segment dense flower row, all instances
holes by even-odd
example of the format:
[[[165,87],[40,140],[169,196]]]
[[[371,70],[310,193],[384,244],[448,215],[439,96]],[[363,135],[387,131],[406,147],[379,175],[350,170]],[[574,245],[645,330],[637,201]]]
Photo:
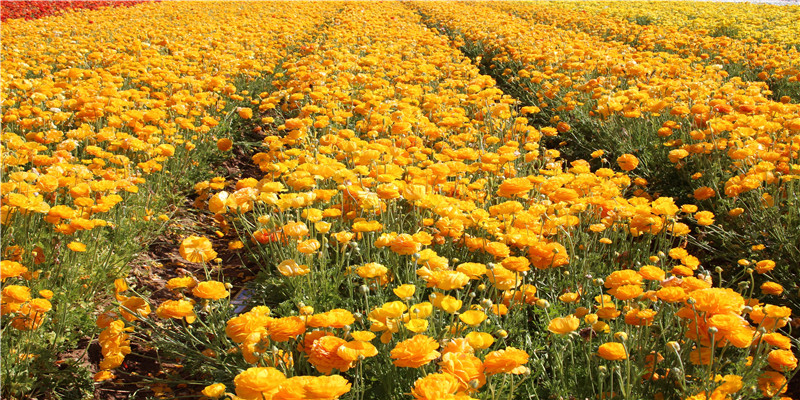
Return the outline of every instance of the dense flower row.
[[[560,123],[560,135],[583,155],[597,149],[636,153],[644,165],[638,171],[650,194],[667,193],[682,202],[687,195],[708,208],[703,211],[728,216],[721,223],[725,233],[713,233],[726,258],[738,257],[748,265],[754,257],[775,258],[779,265],[789,266],[797,255],[796,202],[800,123],[800,109],[790,96],[777,97],[764,82],[746,80],[728,73],[749,52],[729,39],[706,37],[707,46],[683,36],[610,19],[590,20],[595,16],[528,4],[505,3],[482,8],[489,18],[475,21],[469,12],[441,5],[422,8],[434,24],[453,33],[471,51],[488,55],[482,62],[519,92],[526,101],[541,108],[547,120]],[[749,67],[789,77],[796,84],[799,58],[794,49],[788,50],[765,43],[783,55],[762,51],[785,67],[768,66],[765,60]],[[657,46],[675,50],[655,52],[636,31],[629,34],[646,45],[638,47],[604,36],[608,26],[616,27],[625,38],[625,29],[646,29],[662,42]],[[796,272],[784,267],[777,278],[796,292]],[[697,53],[713,49],[720,54],[711,64],[703,60],[709,55]],[[767,228],[750,235],[746,226],[761,226]],[[580,31],[561,28],[563,20],[567,26]],[[536,23],[537,30],[529,30],[530,23]]]
[[[630,198],[631,179],[625,172],[637,169],[639,160],[628,153],[617,160],[621,173],[604,167],[592,173],[587,162],[578,160],[565,169],[554,151],[542,153],[536,143],[542,133],[557,132],[558,128],[533,129],[505,102],[489,77],[481,76],[438,36],[421,28],[419,17],[399,6],[363,7],[363,15],[346,11],[319,36],[325,40],[306,46],[309,53],[289,64],[280,91],[263,97],[259,110],[281,109],[284,121],[268,119],[284,134],[266,138],[265,150],[252,158],[266,176],[239,180],[219,192],[220,181],[202,182],[195,187],[200,196],[195,204],[220,216],[233,214],[232,220],[218,219],[224,232],[235,226],[244,245],[294,293],[291,300],[303,302],[294,313],[271,320],[265,310],[229,319],[227,332],[248,363],[280,369],[286,360],[276,356],[293,350],[277,343],[297,341],[301,354],[292,363],[305,362],[324,375],[336,370],[360,381],[356,366],[363,362],[374,375],[382,372],[372,359],[391,359],[394,366],[419,368],[441,358],[439,374],[408,374],[392,370],[379,381],[405,376],[417,380],[411,394],[420,399],[482,392],[489,376],[499,373],[529,374],[529,323],[519,321],[536,305],[548,311],[538,322],[561,336],[582,329],[590,340],[579,345],[598,356],[593,362],[624,360],[652,384],[638,384],[629,378],[621,389],[626,397],[653,391],[679,360],[690,360],[700,371],[713,364],[709,349],[721,346],[756,349],[763,341],[754,334],[761,323],[769,332],[786,323],[789,309],[752,303],[751,323],[743,318],[744,297],[730,290],[713,288],[707,275],[694,276],[701,263],[680,247],[670,249],[667,231],[678,238],[692,231],[679,218],[690,214],[698,225],[712,225],[713,214],[690,207],[679,209],[670,198]],[[728,374],[715,384],[687,371],[682,394],[715,390],[714,396],[736,393],[760,375],[765,395],[781,391],[780,374],[753,371],[745,375]],[[604,281],[584,277],[610,270],[585,260],[604,246],[632,241],[630,262],[649,265],[610,273]],[[312,314],[322,304],[325,290],[344,296],[351,309]],[[775,372],[792,364],[793,356],[785,348],[788,338],[776,333]],[[552,283],[543,293],[532,283],[555,275],[559,266],[578,277]],[[665,338],[662,351],[645,339],[656,320]],[[597,375],[599,393],[615,379]],[[358,327],[380,334],[381,345],[370,344],[372,337]],[[668,250],[669,256],[648,254],[652,246]],[[710,328],[721,329],[729,336],[709,337]],[[735,357],[726,359],[741,366],[752,361]],[[672,363],[657,365],[669,349]],[[563,370],[553,371],[557,379],[569,380]],[[568,317],[552,317],[551,310],[570,313]],[[558,344],[572,347],[576,335]],[[274,398],[282,398],[280,386],[273,386]],[[535,393],[536,389],[525,385],[514,389]],[[536,108],[521,108],[523,114],[536,114]],[[731,306],[718,306],[714,301],[731,302]],[[715,373],[724,373],[717,359]]]
[[[115,303],[97,318],[102,359],[96,381],[111,380],[133,349],[153,350],[205,397],[240,399],[438,399],[505,398],[667,398],[708,399],[780,397],[797,363],[792,338],[786,335],[793,311],[775,303],[784,288],[769,280],[755,293],[755,280],[737,286],[712,273],[687,244],[716,229],[722,216],[680,199],[656,194],[643,176],[672,167],[630,147],[592,148],[589,157],[568,162],[541,142],[575,132],[581,117],[595,117],[605,129],[630,128],[643,149],[668,136],[668,153],[684,168],[689,158],[707,161],[708,184],[693,190],[695,200],[742,197],[757,186],[730,195],[713,171],[730,168],[731,180],[749,177],[780,189],[796,175],[795,103],[770,101],[766,84],[736,80],[694,56],[647,52],[591,34],[526,22],[532,6],[508,4],[386,3],[203,3],[185,2],[124,10],[142,23],[114,34],[115,43],[89,41],[114,26],[110,10],[91,16],[101,31],[49,32],[49,54],[30,46],[42,21],[14,26],[29,36],[12,37],[4,106],[3,158],[11,179],[3,184],[3,224],[18,234],[3,239],[3,311],[4,323],[23,333],[44,329],[40,315],[69,306],[46,289],[55,259],[77,269],[93,261],[102,241],[126,222],[109,217],[116,209],[139,207],[131,193],[153,180],[171,159],[196,160],[192,147],[208,139],[217,124],[249,123],[268,134],[250,157],[258,175],[210,178],[196,183],[194,207],[213,216],[215,233],[261,271],[244,293],[250,298],[242,311],[238,283],[218,270],[218,247],[204,236],[185,236],[178,250],[183,260],[202,266],[205,276],[187,274],[166,281],[169,299],[153,303],[122,278],[113,282]],[[507,87],[529,89],[528,106],[507,94],[479,66],[503,80]],[[742,259],[756,273],[771,276],[776,261]],[[215,146],[223,153],[238,145],[235,137],[218,137]],[[18,239],[35,230],[47,230],[48,243]],[[657,135],[623,121],[656,125]],[[718,149],[721,131],[734,150]],[[107,227],[80,230],[84,219]],[[756,122],[762,126],[747,136],[740,129]],[[475,66],[456,46],[481,59]],[[730,154],[752,146],[752,154]]]
[[[9,19],[35,19],[57,14],[67,11],[79,9],[88,9],[93,10],[106,7],[125,7],[135,5],[144,2],[135,0],[129,1],[68,1],[17,0],[4,2],[0,7],[0,21],[4,22]]]
[[[766,42],[784,45],[800,45],[800,39],[796,34],[797,22],[800,17],[800,7],[794,5],[784,6],[750,3],[735,3],[683,2],[667,1],[654,3],[636,1],[623,3],[598,1],[596,2],[561,2],[552,4],[554,11],[560,9],[570,9],[584,11],[596,16],[600,14],[627,20],[644,25],[652,24],[677,29],[702,30],[712,36],[727,36],[740,39],[751,38]]]
[[[12,20],[3,22],[2,73],[3,84],[2,181],[3,335],[3,355],[49,349],[56,352],[73,339],[46,342],[39,338],[40,350],[29,346],[32,335],[5,329],[6,320],[17,330],[38,328],[69,337],[87,332],[86,316],[70,315],[79,301],[89,309],[96,292],[120,275],[141,244],[169,218],[166,198],[187,177],[176,172],[199,166],[214,147],[214,133],[230,121],[228,102],[243,102],[247,92],[238,93],[234,81],[241,86],[274,71],[286,53],[285,37],[305,41],[332,6],[290,8],[276,3],[263,3],[254,18],[238,18],[249,11],[236,6],[152,3],[134,7],[70,13],[34,21]],[[3,362],[3,380],[15,381],[20,386],[10,390],[36,390],[38,380],[18,365]],[[183,16],[195,12],[206,12],[206,20],[216,19],[220,27],[196,20],[186,20]],[[47,317],[53,291],[53,311],[63,316],[53,320]],[[38,293],[42,298],[31,299],[28,293]],[[126,20],[125,29],[120,29],[119,20]]]

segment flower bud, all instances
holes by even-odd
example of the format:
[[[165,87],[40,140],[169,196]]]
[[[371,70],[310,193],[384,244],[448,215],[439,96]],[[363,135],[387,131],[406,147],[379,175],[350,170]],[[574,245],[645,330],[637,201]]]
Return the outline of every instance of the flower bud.
[[[680,345],[678,342],[674,341],[671,341],[667,343],[667,347],[671,349],[675,352],[678,353],[680,350]]]

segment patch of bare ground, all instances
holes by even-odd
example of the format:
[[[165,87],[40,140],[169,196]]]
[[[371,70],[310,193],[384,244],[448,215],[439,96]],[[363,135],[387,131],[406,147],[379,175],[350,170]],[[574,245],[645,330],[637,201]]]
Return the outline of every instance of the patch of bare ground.
[[[228,243],[238,239],[234,230],[222,236],[219,223],[211,214],[193,207],[196,197],[193,193],[188,195],[172,216],[166,229],[150,243],[148,247],[130,263],[128,282],[131,288],[146,298],[154,311],[157,306],[167,300],[176,299],[181,296],[166,286],[170,279],[189,275],[205,281],[207,272],[213,280],[224,276],[224,280],[232,285],[231,293],[234,297],[256,275],[258,267],[252,264],[240,250],[229,249]],[[158,351],[134,341],[130,354],[126,356],[123,365],[115,371],[115,378],[96,385],[94,398],[99,400],[144,399],[166,394],[168,398],[183,396],[195,397],[201,388],[178,385],[177,389],[154,383],[175,376],[184,376],[181,366],[159,358]],[[252,163],[249,152],[236,145],[231,151],[231,157],[221,163],[216,170],[223,172],[232,188],[239,179],[250,177],[261,179],[263,173]],[[179,250],[182,240],[191,234],[209,238],[218,254],[218,261],[206,265],[188,262],[180,256]],[[98,371],[101,358],[99,346],[96,341],[89,346],[85,361],[94,372]],[[264,137],[260,128],[248,127],[247,140],[260,141]]]

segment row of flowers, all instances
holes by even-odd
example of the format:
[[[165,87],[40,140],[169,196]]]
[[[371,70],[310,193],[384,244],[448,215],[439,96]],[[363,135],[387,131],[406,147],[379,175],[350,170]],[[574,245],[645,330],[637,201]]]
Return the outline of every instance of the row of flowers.
[[[797,63],[796,49],[787,50],[769,42],[758,45],[776,48],[775,62],[762,60],[752,65],[742,65],[743,42],[733,46],[732,39],[705,37],[708,43],[701,45],[685,36],[666,34],[665,28],[640,26],[601,16],[527,4],[506,3],[483,8],[489,19],[476,21],[467,13],[442,5],[421,7],[431,24],[448,32],[489,71],[515,89],[530,107],[542,109],[543,120],[558,124],[557,137],[574,156],[602,157],[603,148],[611,155],[627,152],[635,153],[643,165],[637,170],[643,191],[674,197],[679,203],[694,202],[704,211],[725,217],[705,235],[716,253],[715,265],[737,262],[746,268],[728,268],[727,273],[741,277],[752,262],[765,258],[775,261],[780,268],[772,277],[792,292],[786,302],[797,308],[797,274],[789,267],[799,251],[796,204],[798,162],[797,134],[800,128],[798,105],[789,95],[777,98],[767,83],[734,77],[727,70],[739,69],[775,73],[796,83]],[[654,53],[639,35],[645,27],[656,34],[666,51]],[[605,26],[619,27],[619,35],[635,37],[626,43],[607,36]],[[702,53],[713,49],[721,55],[706,63]],[[701,36],[697,31],[681,34]],[[538,28],[530,32],[531,22]]]
[[[285,37],[293,36],[302,43],[335,5],[304,6],[298,9],[276,3],[262,4],[256,17],[241,19],[249,11],[237,6],[150,2],[132,7],[116,7],[90,11],[77,11],[31,21],[12,19],[3,22],[2,77],[2,222],[3,360],[19,359],[20,363],[3,362],[3,396],[32,396],[65,382],[48,382],[41,375],[59,376],[56,357],[93,331],[93,300],[116,278],[127,273],[128,264],[166,225],[175,209],[175,194],[191,188],[198,176],[207,176],[205,162],[215,156],[217,135],[226,134],[236,104],[249,101],[246,86],[262,75],[274,73],[286,52]],[[186,19],[187,14],[206,12],[204,20]],[[7,7],[23,6],[12,2],[3,2],[4,17]],[[98,4],[80,2],[91,9]]]
[[[584,398],[753,398],[781,396],[797,364],[788,330],[792,312],[781,304],[784,288],[769,278],[787,265],[767,258],[743,258],[744,279],[709,270],[689,245],[745,210],[722,214],[698,207],[722,193],[718,180],[692,190],[698,205],[653,192],[647,178],[673,165],[611,147],[569,162],[540,142],[575,132],[578,112],[612,98],[631,95],[638,108],[597,114],[622,121],[664,117],[664,127],[683,135],[740,114],[743,102],[708,104],[705,112],[666,112],[682,107],[655,95],[669,89],[671,101],[687,101],[745,89],[760,97],[751,113],[789,134],[796,105],[768,100],[765,85],[729,80],[716,68],[693,72],[694,63],[669,54],[647,65],[642,54],[627,55],[631,48],[582,33],[530,24],[507,9],[524,14],[527,6],[427,3],[196,4],[186,2],[62,16],[97,23],[80,31],[41,30],[52,22],[17,23],[5,57],[4,150],[3,223],[14,235],[3,237],[3,326],[30,333],[50,328],[44,312],[67,312],[76,305],[49,292],[62,266],[75,275],[97,270],[104,238],[114,245],[133,208],[155,223],[159,208],[149,213],[129,193],[178,168],[173,159],[205,168],[196,148],[214,142],[221,153],[241,144],[236,137],[210,137],[224,127],[250,123],[269,133],[251,157],[260,174],[197,181],[195,207],[213,216],[213,231],[261,273],[244,291],[218,268],[218,246],[202,235],[185,237],[178,252],[186,262],[200,264],[205,276],[187,274],[165,282],[170,298],[152,305],[131,279],[114,281],[115,304],[97,318],[102,357],[96,381],[113,381],[131,352],[157,352],[172,391],[189,383],[205,397],[250,399],[359,398],[402,399],[577,397]],[[773,135],[786,152],[774,158],[759,147],[741,165],[768,163],[792,170],[791,135]],[[537,105],[521,104],[456,48],[477,51],[482,66],[513,89],[525,81]],[[4,350],[24,361],[28,354],[4,329]],[[142,24],[109,33],[120,15]],[[652,147],[652,136],[640,126],[630,134]],[[729,167],[722,157],[709,158],[709,171]],[[45,53],[31,44],[44,34],[50,50]],[[593,83],[582,64],[598,61]],[[97,221],[99,229],[81,229],[85,221]],[[760,169],[767,184],[780,184]],[[80,280],[89,288],[99,276]],[[662,101],[660,110],[640,110]],[[681,116],[703,114],[699,122]],[[492,17],[478,22],[475,13]]]
[[[634,187],[647,187],[633,172],[643,167],[631,153],[593,171],[588,161],[563,162],[556,151],[539,147],[540,137],[559,132],[558,126],[534,128],[527,122],[541,110],[518,105],[449,44],[449,38],[425,28],[418,14],[400,4],[346,6],[286,68],[273,93],[265,94],[255,110],[240,110],[240,118],[258,118],[276,130],[252,160],[265,175],[199,182],[195,205],[214,214],[222,235],[236,234],[229,246],[253,257],[264,272],[261,279],[288,293],[274,310],[260,305],[242,315],[226,316],[228,292],[222,283],[185,276],[170,282],[176,297],[158,306],[157,316],[171,319],[162,334],[191,330],[197,340],[174,355],[205,352],[204,364],[239,365],[237,374],[220,374],[203,391],[210,398],[234,393],[241,398],[309,398],[323,383],[308,377],[311,373],[334,377],[329,398],[341,395],[402,398],[409,391],[417,399],[475,396],[612,395],[628,398],[660,396],[755,397],[776,395],[785,390],[785,374],[797,367],[790,338],[776,331],[788,324],[792,311],[713,284],[711,273],[679,244],[694,232],[683,220],[703,229],[714,224],[715,215],[690,204],[679,208],[670,197],[633,196]],[[188,261],[208,263],[217,255],[208,239],[192,237],[183,242],[182,254]],[[425,10],[426,15],[457,17],[461,13]],[[201,360],[183,355],[182,365],[199,365]],[[775,264],[763,259],[758,272],[768,272]],[[758,383],[759,393],[746,392],[744,386]],[[586,368],[571,369],[577,355]],[[447,7],[440,4],[416,4],[420,8]],[[256,293],[253,304],[270,296]],[[211,295],[201,285],[218,288]],[[225,323],[225,337],[215,324]]]

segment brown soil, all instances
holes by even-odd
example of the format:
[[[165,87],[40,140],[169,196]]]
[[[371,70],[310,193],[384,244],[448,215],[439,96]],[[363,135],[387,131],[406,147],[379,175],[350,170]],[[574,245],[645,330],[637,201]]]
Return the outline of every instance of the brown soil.
[[[143,253],[131,262],[128,282],[131,288],[138,293],[145,295],[154,313],[157,305],[167,300],[178,298],[177,294],[165,287],[169,279],[189,275],[195,276],[198,280],[205,280],[205,271],[202,264],[186,262],[179,254],[180,243],[186,236],[193,235],[203,236],[210,239],[222,262],[210,270],[213,279],[220,271],[226,282],[233,284],[232,295],[238,294],[246,282],[253,279],[257,271],[257,267],[250,265],[240,250],[228,250],[228,242],[238,239],[233,231],[220,238],[216,233],[220,228],[211,214],[193,208],[194,193],[184,199],[184,204],[175,212],[166,231],[154,240]],[[146,399],[164,393],[167,398],[179,396],[197,397],[199,389],[180,385],[176,389],[153,383],[165,377],[179,367],[159,360],[158,352],[132,340],[130,354],[126,356],[123,365],[114,371],[115,379],[96,384],[94,398],[99,400]],[[249,177],[260,179],[263,174],[252,162],[249,155],[239,147],[234,147],[231,158],[221,164],[232,187],[238,179]],[[89,347],[85,360],[93,372],[97,372],[101,357],[99,344],[95,341]],[[263,137],[257,129],[247,139],[259,140]],[[64,354],[66,358],[78,354]]]

